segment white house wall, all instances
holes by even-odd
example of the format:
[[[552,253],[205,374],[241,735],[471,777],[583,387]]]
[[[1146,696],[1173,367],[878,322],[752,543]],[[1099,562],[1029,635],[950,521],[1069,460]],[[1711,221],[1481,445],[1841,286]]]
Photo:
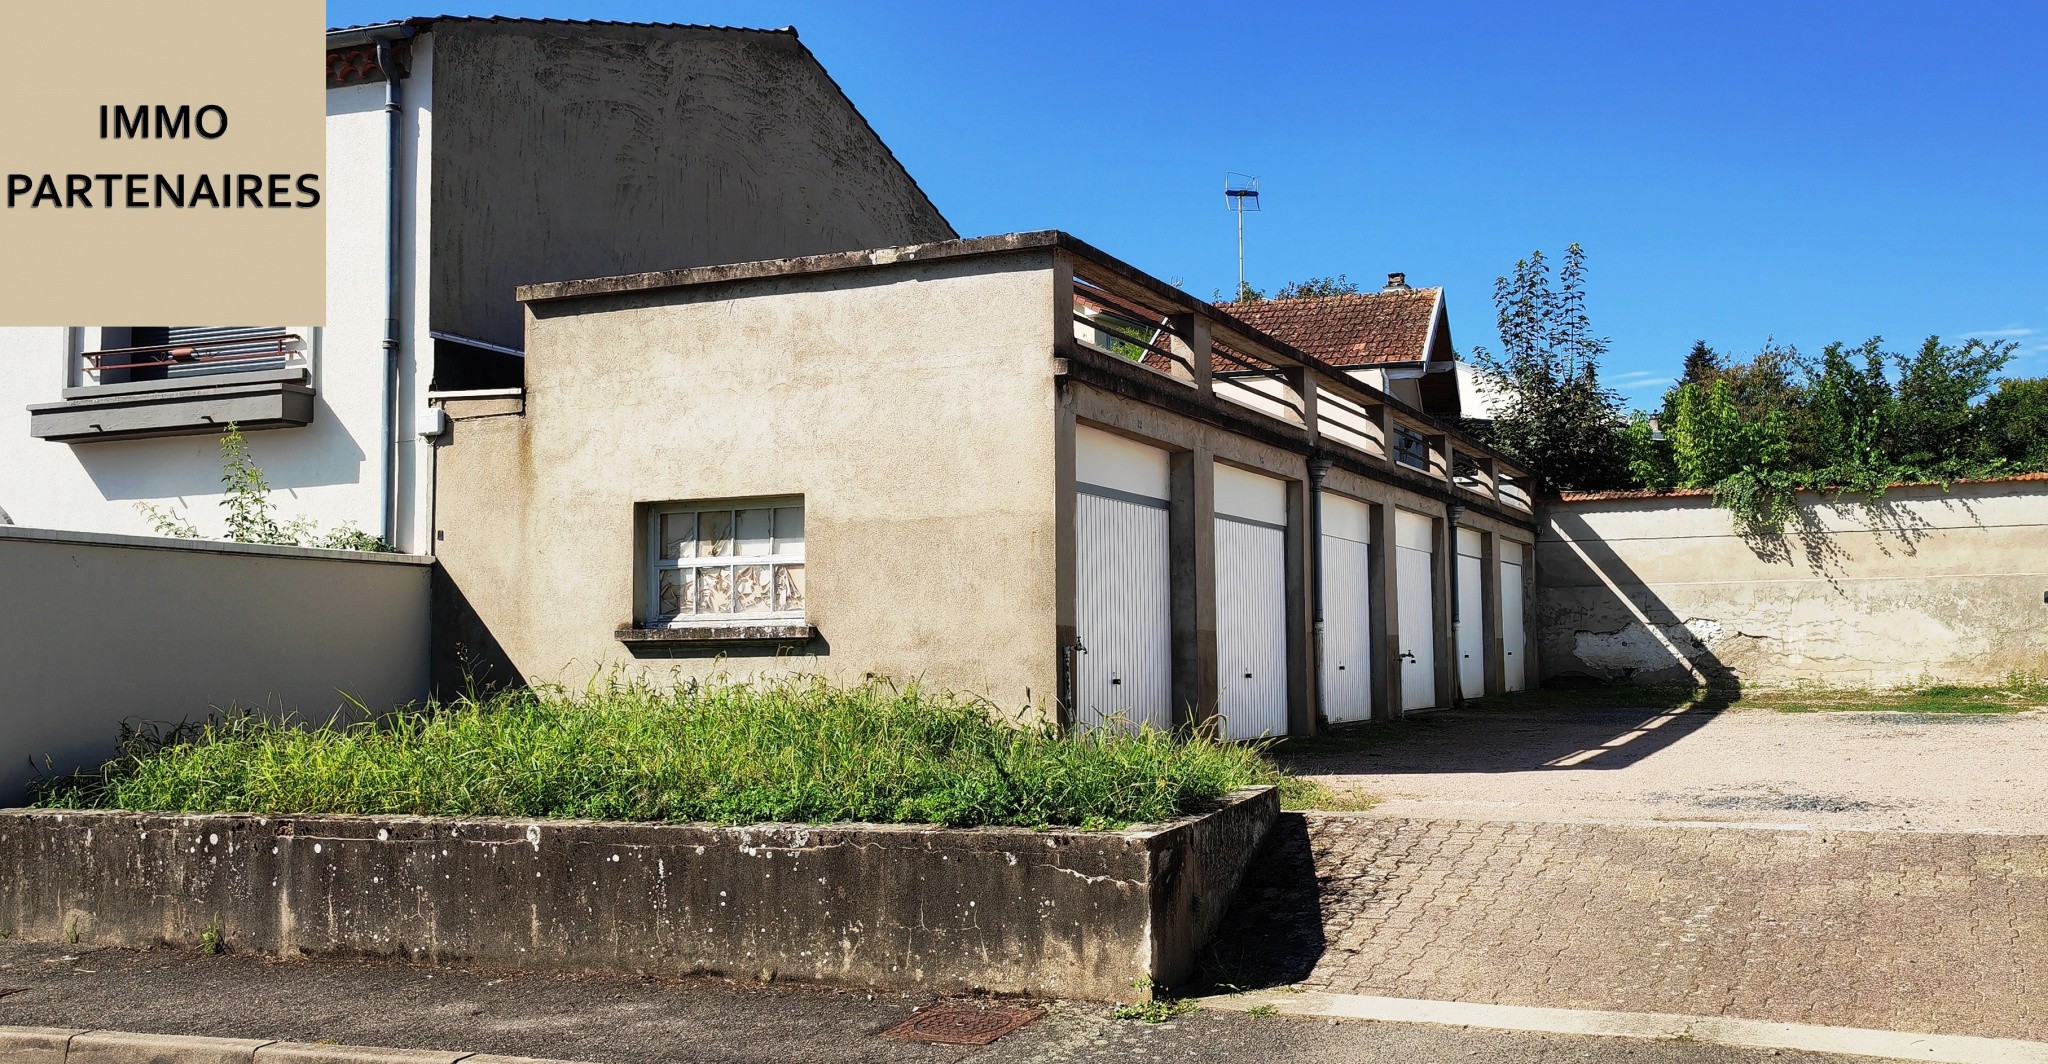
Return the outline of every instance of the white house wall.
[[[384,483],[382,456],[386,142],[383,84],[331,88],[327,94],[327,324],[170,322],[166,324],[281,324],[305,337],[316,395],[313,423],[302,427],[248,432],[249,452],[268,478],[280,517],[311,519],[322,531],[347,524],[372,533],[382,530]],[[218,437],[210,435],[68,444],[31,437],[28,405],[60,401],[68,357],[66,329],[0,329],[0,507],[20,526],[124,534],[153,532],[138,503],[172,510],[211,537],[224,534]],[[425,246],[414,237],[425,221],[428,164],[420,147],[431,129],[432,51],[427,38],[413,49],[413,75],[404,81],[406,100],[403,168],[410,195],[402,246],[411,252],[400,279],[411,297],[400,321],[406,343],[401,374],[405,394],[398,431],[402,481],[398,546],[415,552],[425,546],[427,452],[413,429],[413,412],[424,403],[428,370],[425,295],[412,280],[426,275]],[[79,339],[84,350],[100,348],[99,328],[88,328]]]

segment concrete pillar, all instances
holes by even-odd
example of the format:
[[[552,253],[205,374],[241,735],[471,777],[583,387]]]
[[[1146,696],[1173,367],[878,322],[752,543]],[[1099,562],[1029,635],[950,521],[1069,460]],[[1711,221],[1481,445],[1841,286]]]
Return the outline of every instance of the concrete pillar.
[[[1292,478],[1287,484],[1286,570],[1287,574],[1286,607],[1289,620],[1287,635],[1288,702],[1288,735],[1316,734],[1318,705],[1315,697],[1316,671],[1319,660],[1315,652],[1311,611],[1312,594],[1311,583],[1315,578],[1309,516],[1310,500],[1306,481]]]
[[[1436,706],[1445,707],[1454,704],[1456,686],[1457,650],[1452,626],[1451,571],[1456,565],[1455,533],[1447,515],[1438,515],[1432,521],[1434,572],[1432,586],[1434,625]],[[1432,446],[1432,461],[1439,452]]]
[[[1483,548],[1482,573],[1484,577],[1482,596],[1483,610],[1487,623],[1485,639],[1482,644],[1485,656],[1484,666],[1485,694],[1490,696],[1505,693],[1504,624],[1501,612],[1501,582],[1502,574],[1499,536],[1491,531],[1483,533]],[[1489,478],[1492,472],[1490,458],[1486,462]]]
[[[1171,464],[1170,536],[1172,559],[1173,692],[1176,724],[1208,720],[1214,715],[1218,702],[1214,522],[1214,453],[1199,445],[1194,450],[1173,454]]]
[[[1372,542],[1369,554],[1369,606],[1374,646],[1372,694],[1373,719],[1381,721],[1399,720],[1402,715],[1401,698],[1400,648],[1395,506],[1383,502],[1371,506]]]

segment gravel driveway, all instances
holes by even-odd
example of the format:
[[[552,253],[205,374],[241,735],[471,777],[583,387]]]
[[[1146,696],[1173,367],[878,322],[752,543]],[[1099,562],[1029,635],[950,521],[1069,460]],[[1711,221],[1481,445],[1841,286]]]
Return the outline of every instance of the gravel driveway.
[[[1552,708],[1475,709],[1422,713],[1400,723],[1373,725],[1357,741],[1328,743],[1326,752],[1284,752],[1288,765],[1341,791],[1381,796],[1376,812],[1398,816],[1524,820],[1704,822],[1946,832],[2039,833],[2048,825],[2048,710],[2006,715],[1938,715],[1879,712],[1784,713],[1768,710],[1697,707],[1677,709]]]

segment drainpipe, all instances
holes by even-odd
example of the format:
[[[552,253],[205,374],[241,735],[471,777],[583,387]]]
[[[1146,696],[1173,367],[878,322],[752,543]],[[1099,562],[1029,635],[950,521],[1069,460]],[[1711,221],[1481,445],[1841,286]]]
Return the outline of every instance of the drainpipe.
[[[1319,731],[1323,730],[1326,719],[1325,683],[1323,670],[1325,634],[1324,601],[1322,573],[1324,565],[1322,524],[1321,485],[1331,466],[1330,460],[1321,456],[1311,456],[1308,461],[1309,490],[1308,507],[1312,565],[1309,581],[1309,592],[1312,614],[1312,687],[1315,702],[1314,711]]]
[[[1450,565],[1448,583],[1452,641],[1450,649],[1450,661],[1452,665],[1452,705],[1456,708],[1464,708],[1466,699],[1462,686],[1462,668],[1460,664],[1461,642],[1459,638],[1461,619],[1459,583],[1458,522],[1466,510],[1462,505],[1449,504],[1446,511],[1447,544]]]
[[[388,126],[387,163],[387,240],[385,264],[386,323],[382,345],[384,356],[384,396],[381,443],[384,480],[382,534],[386,543],[398,548],[398,453],[395,440],[399,418],[398,404],[401,400],[399,373],[401,356],[399,263],[401,249],[403,116],[401,78],[390,39],[380,39],[376,46],[376,63],[386,82],[385,112]]]

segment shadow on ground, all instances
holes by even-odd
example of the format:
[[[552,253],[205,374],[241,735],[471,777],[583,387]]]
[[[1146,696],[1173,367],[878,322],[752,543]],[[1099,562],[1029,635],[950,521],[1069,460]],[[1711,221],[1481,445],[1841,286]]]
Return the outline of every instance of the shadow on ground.
[[[1468,708],[1427,712],[1397,722],[1370,724],[1355,731],[1281,742],[1271,756],[1293,771],[1310,775],[1474,773],[1609,770],[1625,768],[1684,740],[1734,703],[1739,694],[1733,690],[1679,691],[1645,688],[1618,695],[1610,691],[1544,691],[1485,700]]]
[[[1298,982],[1308,977],[1325,951],[1321,892],[1306,822],[1300,813],[1282,813],[1250,866],[1219,932],[1204,952],[1198,983],[1191,991],[1212,992],[1256,989]]]

